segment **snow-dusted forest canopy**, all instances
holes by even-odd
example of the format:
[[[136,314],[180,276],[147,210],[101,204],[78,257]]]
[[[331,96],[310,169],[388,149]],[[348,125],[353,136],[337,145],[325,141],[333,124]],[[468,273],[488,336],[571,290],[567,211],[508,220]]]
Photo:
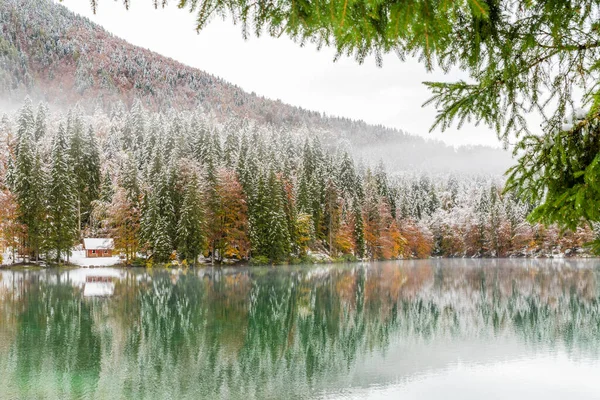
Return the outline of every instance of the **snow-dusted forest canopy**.
[[[201,255],[215,261],[252,260],[256,262],[314,261],[314,257],[386,259],[404,257],[525,256],[576,252],[595,235],[587,226],[572,232],[528,223],[525,218],[532,207],[502,193],[502,180],[486,175],[387,173],[383,164],[358,163],[342,148],[322,144],[318,134],[302,129],[280,129],[237,119],[221,123],[200,111],[163,113],[146,110],[138,100],[130,109],[117,102],[107,114],[99,109],[91,115],[76,107],[65,114],[49,112],[46,104],[33,105],[28,99],[18,112],[3,115],[0,126],[2,194],[1,221],[3,245],[34,258],[44,256],[48,259],[66,258],[72,246],[85,236],[114,238],[117,249],[130,263],[140,256],[147,262],[160,263],[176,260],[192,264]]]

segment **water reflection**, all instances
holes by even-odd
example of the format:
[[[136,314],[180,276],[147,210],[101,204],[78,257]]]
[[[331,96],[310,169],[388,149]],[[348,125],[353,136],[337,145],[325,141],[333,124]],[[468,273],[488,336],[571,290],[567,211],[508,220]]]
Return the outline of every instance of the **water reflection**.
[[[600,345],[599,265],[597,261],[476,260],[436,260],[303,268],[227,269],[204,269],[181,272],[109,269],[56,271],[1,271],[0,289],[0,398],[299,398],[344,395],[362,397],[367,393],[384,394],[396,387],[412,388],[418,380],[451,372],[456,365],[501,365],[519,360],[535,361],[548,356],[556,366],[598,362]]]

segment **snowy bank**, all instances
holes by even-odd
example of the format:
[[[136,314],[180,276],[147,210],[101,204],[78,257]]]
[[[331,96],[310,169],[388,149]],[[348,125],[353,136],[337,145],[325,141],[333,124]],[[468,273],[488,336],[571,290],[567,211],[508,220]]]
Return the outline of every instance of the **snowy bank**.
[[[75,250],[71,252],[70,260],[69,260],[72,264],[84,267],[101,267],[112,266],[122,264],[122,260],[118,256],[89,258],[85,254],[85,250]]]

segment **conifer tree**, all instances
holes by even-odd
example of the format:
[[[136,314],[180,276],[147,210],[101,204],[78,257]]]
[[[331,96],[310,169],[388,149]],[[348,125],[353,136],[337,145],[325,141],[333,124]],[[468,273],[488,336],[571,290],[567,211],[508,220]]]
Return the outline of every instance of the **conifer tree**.
[[[104,146],[107,159],[113,159],[120,153],[122,149],[122,145],[121,140],[117,126],[113,123],[111,125],[107,140],[105,142]]]
[[[335,255],[336,250],[335,245],[335,239],[338,233],[340,226],[341,210],[338,193],[338,190],[333,181],[334,180],[328,179],[325,191],[324,218],[324,225],[326,232],[327,246],[331,254]]]
[[[41,102],[38,107],[37,113],[35,121],[35,134],[34,132],[35,141],[38,142],[46,135],[47,131],[47,105]]]
[[[128,199],[132,202],[138,202],[141,194],[140,181],[139,183],[138,171],[136,165],[136,160],[132,153],[128,153],[127,157],[121,170],[121,175],[119,181],[120,186],[124,188],[126,192]]]
[[[91,125],[88,128],[85,143],[87,147],[86,157],[87,159],[87,172],[86,170],[87,179],[86,202],[91,202],[99,198],[102,181],[100,159],[100,151],[94,130]]]
[[[353,233],[356,250],[356,254],[359,258],[363,258],[365,256],[366,246],[364,235],[364,227],[363,216],[360,208],[356,202],[353,205],[353,213],[354,229]]]
[[[268,193],[266,210],[267,214],[265,219],[267,222],[267,244],[268,250],[266,253],[271,261],[280,261],[286,258],[290,252],[290,244],[289,229],[287,225],[287,219],[284,210],[284,190],[281,182],[272,169],[268,175],[267,187]]]
[[[172,237],[175,244],[177,223],[179,220],[185,191],[185,187],[188,177],[184,175],[187,173],[186,168],[190,168],[188,164],[192,164],[190,160],[182,157],[180,158],[172,154],[167,170],[167,182],[168,186],[167,189],[173,209],[173,218],[172,220],[173,224]]]
[[[247,136],[244,131],[240,140],[239,152],[237,162],[235,169],[239,178],[239,180],[247,195],[249,194],[248,190],[252,188],[250,183],[252,176],[251,171],[250,173],[248,164],[249,152],[249,145]]]
[[[290,246],[290,251],[296,255],[300,255],[304,253],[306,238],[303,236],[307,233],[311,231],[304,228],[299,226],[298,211],[296,207],[293,184],[291,181],[292,177],[283,172],[282,175],[283,197],[283,210],[286,217],[286,223],[289,232]]]
[[[71,129],[69,141],[69,158],[73,172],[75,195],[77,200],[78,210],[79,226],[78,230],[82,230],[84,225],[88,223],[91,211],[91,203],[98,198],[101,184],[100,175],[100,157],[98,148],[93,130],[90,125],[86,133],[80,116],[76,115],[72,119]]]
[[[190,125],[191,145],[191,150],[195,159],[198,161],[205,163],[207,158],[208,149],[210,148],[209,134],[208,129],[204,120],[199,117],[197,113],[194,113],[191,119]]]
[[[166,171],[163,171],[157,179],[152,191],[146,195],[147,203],[141,221],[142,236],[145,242],[150,249],[153,260],[157,262],[166,262],[169,258],[174,248],[175,239],[175,235],[177,224],[174,208],[169,187],[169,179]]]
[[[234,127],[230,126],[226,133],[224,146],[223,151],[224,163],[226,167],[231,169],[235,167],[238,156],[239,141],[238,140],[238,132],[234,132]]]
[[[22,243],[24,247],[32,257],[37,258],[42,244],[42,225],[44,218],[44,207],[43,203],[45,187],[43,180],[40,158],[35,149],[35,145],[33,141],[33,125],[28,125],[26,129],[17,137],[17,144],[19,149],[16,160],[14,170],[14,177],[9,178],[14,181],[14,191],[18,207],[19,222],[25,226],[25,236]]]
[[[154,113],[150,118],[148,130],[147,131],[144,140],[139,163],[147,168],[151,163],[155,155],[158,150],[157,148],[162,138],[162,117],[157,117]],[[144,171],[149,175],[151,174],[151,171]]]
[[[119,130],[120,132],[118,143],[120,145],[119,149],[128,152],[132,152],[137,155],[137,153],[134,148],[133,125],[133,118],[131,113],[126,113],[124,117],[123,123]]]
[[[250,228],[253,257],[261,256],[267,258],[273,262],[280,261],[287,257],[291,249],[290,243],[289,230],[287,223],[287,219],[283,207],[284,188],[272,169],[259,177],[257,186],[252,204],[250,215]]]
[[[341,192],[345,199],[351,199],[356,197],[357,193],[357,186],[358,184],[354,164],[351,159],[349,154],[345,152],[341,155],[341,160],[339,168],[339,183]]]
[[[8,157],[5,174],[5,183],[8,188],[12,190],[14,190],[15,186],[15,164],[11,155],[8,156]]]
[[[24,104],[19,113],[17,130],[16,133],[16,139],[15,156],[17,157],[20,150],[20,144],[22,141],[24,136],[29,136],[32,141],[35,130],[35,120],[32,103],[29,97],[26,97]]]
[[[168,220],[169,220],[168,216],[159,214],[155,224],[155,231],[153,232],[151,245],[153,250],[152,257],[155,262],[164,263],[168,261],[173,251],[173,244],[172,239],[169,235],[170,226]]]
[[[134,151],[136,155],[138,160],[142,160],[142,153],[144,146],[144,142],[145,136],[147,115],[145,111],[139,98],[136,98],[133,103],[132,108],[130,113],[131,117],[131,122],[130,131],[132,143],[132,151]]]
[[[323,177],[319,170],[319,166],[323,160],[319,142],[315,140],[312,144],[307,138],[304,145],[302,166],[299,179],[297,200],[298,202],[298,209],[302,212],[311,214],[314,226],[314,232],[317,239],[324,239],[323,216],[322,206],[324,199],[325,187]]]
[[[204,212],[202,202],[202,194],[197,175],[193,175],[185,187],[181,212],[177,226],[177,249],[180,257],[184,260],[190,261],[195,265],[199,256],[204,248],[205,239],[204,216]]]
[[[163,144],[165,159],[171,159],[174,152],[177,153],[179,144],[184,134],[184,129],[182,121],[180,116],[178,112],[173,112],[171,116],[169,127]]]
[[[391,214],[395,219],[396,215],[396,201],[395,194],[392,188],[390,187],[385,169],[383,162],[380,162],[377,167],[374,176],[376,183],[378,192],[380,197],[384,198],[390,207],[391,211]],[[437,203],[433,203],[435,204],[430,207],[430,214],[432,214],[437,206]],[[434,202],[438,202],[435,198]]]
[[[60,264],[64,257],[69,257],[71,249],[75,241],[77,233],[77,201],[74,192],[75,186],[73,173],[69,165],[69,151],[66,133],[63,125],[61,124],[53,141],[52,154],[52,161],[48,194],[49,235],[48,240],[49,247],[54,253],[56,258],[56,262]]]
[[[102,179],[99,199],[103,202],[108,203],[110,202],[115,193],[109,171],[107,169]]]

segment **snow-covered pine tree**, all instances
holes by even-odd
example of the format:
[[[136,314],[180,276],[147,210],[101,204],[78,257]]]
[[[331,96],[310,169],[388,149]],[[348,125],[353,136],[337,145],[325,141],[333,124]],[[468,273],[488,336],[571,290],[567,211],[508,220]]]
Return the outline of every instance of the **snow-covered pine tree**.
[[[380,161],[377,166],[374,175],[379,195],[386,200],[391,210],[391,214],[395,219],[396,215],[396,198],[394,190],[390,186],[384,164]],[[430,207],[430,213],[434,212],[437,205],[437,198]]]
[[[139,98],[136,98],[133,103],[130,114],[131,115],[130,124],[130,133],[132,136],[132,150],[136,155],[136,159],[142,160],[142,151],[143,153],[146,126],[147,114]]]
[[[156,148],[161,140],[163,135],[162,132],[162,125],[158,116],[154,114],[151,114],[149,122],[143,145],[143,149],[141,153],[140,165],[147,167],[152,164],[151,162],[154,158]],[[150,174],[150,171],[145,171],[147,175]]]
[[[35,121],[35,134],[34,132],[35,141],[38,142],[46,135],[47,131],[47,118],[48,106],[44,103],[40,103],[38,106],[37,113]]]
[[[87,175],[88,179],[87,186],[87,197],[86,201],[90,202],[99,198],[102,180],[101,171],[101,167],[100,150],[93,127],[89,125],[85,138],[87,165]]]
[[[15,161],[14,163],[13,158],[10,154],[7,158],[7,163],[5,173],[4,182],[7,187],[12,190],[14,190],[15,186]]]
[[[155,184],[150,188],[145,198],[146,204],[144,208],[141,223],[142,237],[151,252],[151,256],[155,262],[166,262],[174,249],[175,235],[177,224],[175,213],[169,188],[169,182],[167,171],[163,171],[157,178]]]
[[[240,141],[240,149],[236,169],[237,175],[244,191],[245,195],[250,199],[253,197],[253,193],[256,187],[256,182],[259,175],[257,162],[253,152],[250,149],[249,140],[247,134],[244,133]]]
[[[100,156],[92,126],[88,127],[87,134],[80,116],[76,114],[72,118],[71,131],[69,137],[69,159],[74,181],[74,187],[78,208],[78,224],[82,224],[77,228],[80,232],[88,222],[91,211],[91,203],[99,197],[100,183]]]
[[[343,152],[341,156],[340,164],[338,170],[338,174],[339,188],[343,197],[348,200],[356,197],[357,193],[357,179],[353,161],[350,156],[347,152]]]
[[[154,262],[161,263],[167,262],[173,252],[173,244],[172,239],[169,235],[170,226],[167,215],[158,215],[155,225],[155,230],[152,236],[152,258]]]
[[[205,245],[204,211],[202,201],[202,193],[197,174],[192,174],[184,189],[184,193],[180,216],[177,226],[177,248],[179,256],[183,259],[195,265]]]
[[[287,225],[287,220],[284,209],[284,190],[281,182],[272,168],[268,174],[267,186],[266,211],[265,219],[266,223],[266,238],[265,242],[267,245],[266,254],[270,260],[275,262],[285,260],[288,256],[291,249],[290,243],[289,228]]]
[[[120,173],[118,181],[120,186],[124,188],[130,201],[134,202],[138,202],[141,194],[140,179],[138,175],[138,171],[136,165],[136,159],[132,153],[127,153],[124,161],[120,169]]]
[[[171,156],[171,159],[168,165],[167,171],[168,187],[167,189],[173,209],[173,218],[172,220],[173,224],[171,232],[175,244],[177,223],[179,220],[185,189],[185,185],[187,176],[183,176],[188,172],[184,170],[190,167],[191,161],[189,164],[186,159],[182,157],[181,158],[177,157],[174,150]]]
[[[104,175],[103,174],[100,192],[99,199],[100,200],[106,203],[110,203],[111,200],[115,192],[110,174],[107,168]]]
[[[334,179],[328,179],[326,184],[325,193],[325,198],[323,214],[325,236],[327,243],[327,247],[331,255],[336,255],[335,241],[341,222],[341,209],[338,189],[333,180]]]
[[[225,166],[230,169],[233,169],[237,163],[239,148],[239,136],[240,132],[236,130],[236,126],[234,124],[230,124],[225,131],[225,141],[223,147],[223,161]]]
[[[71,249],[76,240],[77,232],[77,202],[73,172],[70,166],[69,151],[65,127],[61,124],[53,140],[52,155],[48,196],[49,235],[48,240],[49,247],[54,253],[56,262],[60,264],[64,257],[69,258]]]
[[[28,124],[24,131],[18,137],[17,145],[20,150],[15,161],[14,174],[10,179],[14,181],[14,191],[18,207],[18,219],[26,228],[24,236],[21,244],[25,252],[33,258],[37,258],[40,250],[42,237],[42,228],[44,209],[43,205],[45,188],[42,178],[42,171],[39,156],[36,151],[34,141],[34,125]]]
[[[29,97],[26,97],[23,106],[20,110],[17,124],[16,137],[15,156],[18,156],[20,149],[20,144],[23,138],[23,136],[28,135],[33,139],[34,132],[35,128],[35,120],[32,103]]]
[[[199,116],[197,112],[193,112],[190,123],[191,151],[195,160],[205,163],[208,150],[210,147],[208,139],[209,133],[206,123],[203,118]]]

